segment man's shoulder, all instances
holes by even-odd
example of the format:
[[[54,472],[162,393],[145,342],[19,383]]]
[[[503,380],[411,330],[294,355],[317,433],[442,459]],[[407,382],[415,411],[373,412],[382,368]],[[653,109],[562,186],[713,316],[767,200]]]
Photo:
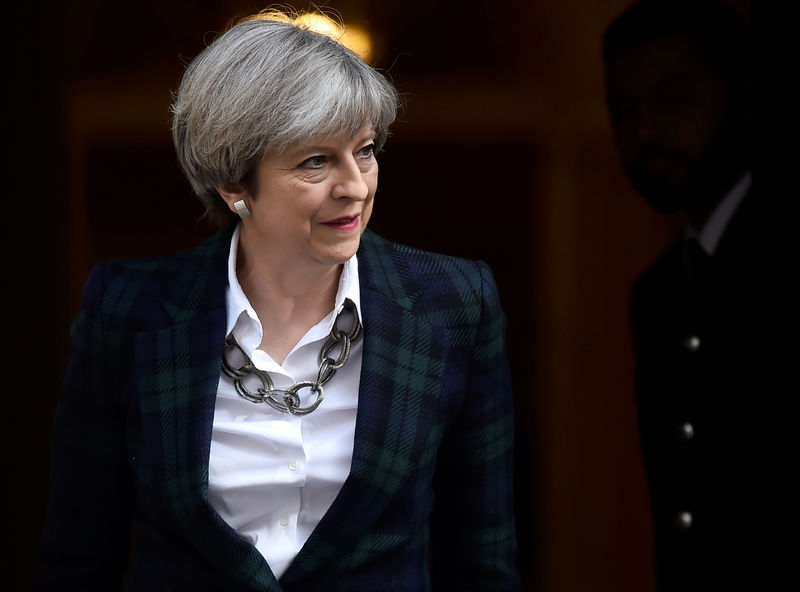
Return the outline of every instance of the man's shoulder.
[[[681,249],[679,240],[669,245],[659,256],[638,275],[634,281],[633,288],[634,295],[644,292],[649,292],[655,290],[660,290],[662,286],[673,284],[678,281],[683,273],[683,266]]]

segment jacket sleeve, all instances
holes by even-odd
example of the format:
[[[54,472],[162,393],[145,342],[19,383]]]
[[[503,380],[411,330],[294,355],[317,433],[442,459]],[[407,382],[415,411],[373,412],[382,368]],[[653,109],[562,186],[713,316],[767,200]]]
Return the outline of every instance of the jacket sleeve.
[[[510,375],[505,346],[505,331],[506,321],[490,269],[486,264],[480,262],[481,308],[469,365],[467,387],[459,414],[450,426],[440,448],[434,484],[436,499],[431,521],[431,576],[434,590],[512,591],[520,589],[515,561],[516,547],[513,496],[513,418]]]
[[[126,346],[120,332],[111,331],[109,319],[112,315],[103,310],[104,304],[113,301],[104,285],[105,266],[97,266],[86,282],[83,293],[83,310],[72,326],[73,351],[61,392],[53,427],[49,502],[36,570],[34,590],[112,590],[121,588],[122,575],[129,560],[131,488],[125,449],[125,417],[120,401],[126,366]]]

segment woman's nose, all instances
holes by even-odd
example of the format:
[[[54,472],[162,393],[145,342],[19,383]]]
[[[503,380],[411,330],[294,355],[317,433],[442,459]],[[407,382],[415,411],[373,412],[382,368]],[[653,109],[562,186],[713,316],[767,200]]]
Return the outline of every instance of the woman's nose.
[[[365,178],[365,174],[360,169],[355,159],[349,159],[341,162],[336,173],[338,177],[333,188],[333,196],[336,198],[346,198],[359,201],[367,200],[369,193],[369,186]]]

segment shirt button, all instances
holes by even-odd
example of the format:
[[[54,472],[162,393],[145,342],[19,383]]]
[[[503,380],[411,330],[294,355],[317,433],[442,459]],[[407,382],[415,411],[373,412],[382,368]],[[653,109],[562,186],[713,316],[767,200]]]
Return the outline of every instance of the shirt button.
[[[700,348],[701,342],[699,337],[694,335],[686,338],[683,343],[684,347],[690,351],[695,352]]]
[[[679,530],[687,530],[691,528],[693,522],[693,518],[691,513],[687,511],[683,511],[676,514],[675,521],[676,525]]]
[[[288,525],[289,523],[289,519],[284,517],[279,520],[279,524],[283,527],[289,526]]]
[[[693,425],[689,422],[685,422],[679,426],[679,437],[682,441],[687,442],[693,439],[694,435],[694,430]]]
[[[298,464],[296,461],[292,461],[288,464],[288,468],[292,471],[296,471],[298,468]]]

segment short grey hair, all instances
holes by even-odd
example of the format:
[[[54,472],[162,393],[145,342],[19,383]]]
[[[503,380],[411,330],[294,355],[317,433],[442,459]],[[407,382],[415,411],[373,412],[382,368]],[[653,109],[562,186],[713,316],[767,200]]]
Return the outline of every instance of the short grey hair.
[[[253,171],[267,152],[279,152],[296,143],[345,134],[353,135],[366,126],[372,126],[376,134],[376,150],[383,146],[398,108],[398,95],[394,87],[383,75],[348,48],[330,36],[310,30],[294,17],[272,11],[237,23],[202,51],[186,69],[172,106],[172,133],[178,160],[194,191],[204,205],[210,221],[219,227],[228,223],[233,216],[215,188],[236,185],[248,188]]]

